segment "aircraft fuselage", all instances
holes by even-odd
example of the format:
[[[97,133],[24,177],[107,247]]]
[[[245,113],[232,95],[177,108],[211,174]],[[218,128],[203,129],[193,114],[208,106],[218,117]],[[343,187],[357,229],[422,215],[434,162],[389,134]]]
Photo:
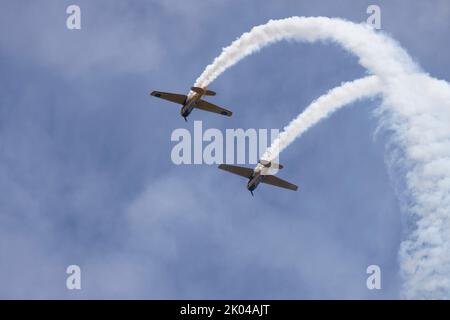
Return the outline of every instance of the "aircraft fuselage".
[[[263,174],[262,176],[259,172],[255,172],[250,178],[247,184],[247,188],[253,195],[253,192],[257,187],[262,180],[263,178]]]
[[[284,167],[279,164],[264,160],[260,160],[257,166],[253,169],[246,167],[244,167],[226,164],[221,164],[217,167],[220,169],[239,176],[247,178],[247,188],[253,196],[253,191],[257,188],[260,183],[268,184],[274,186],[295,191],[299,188],[295,185],[287,181],[277,177],[270,170],[273,168],[281,169]]]
[[[198,94],[199,93],[194,93],[192,96],[187,98],[180,111],[181,116],[186,120],[194,108],[197,102],[197,101],[201,99],[202,95]]]

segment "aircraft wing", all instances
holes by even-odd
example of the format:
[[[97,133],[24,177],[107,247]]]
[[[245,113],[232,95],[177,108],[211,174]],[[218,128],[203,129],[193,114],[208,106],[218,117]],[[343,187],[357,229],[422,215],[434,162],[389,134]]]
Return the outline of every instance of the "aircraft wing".
[[[170,93],[166,92],[154,91],[150,93],[152,94],[150,95],[166,100],[179,104],[183,105],[185,102],[187,98],[187,96],[185,95]]]
[[[252,175],[254,171],[253,169],[242,167],[224,164],[220,164],[218,168],[229,172],[246,178],[250,178]]]
[[[196,104],[196,108],[206,111],[212,112],[227,116],[231,116],[232,114],[232,112],[208,102],[200,99]]]
[[[299,188],[297,186],[279,178],[273,175],[265,175],[262,180],[261,182],[271,185],[287,189],[295,191]]]

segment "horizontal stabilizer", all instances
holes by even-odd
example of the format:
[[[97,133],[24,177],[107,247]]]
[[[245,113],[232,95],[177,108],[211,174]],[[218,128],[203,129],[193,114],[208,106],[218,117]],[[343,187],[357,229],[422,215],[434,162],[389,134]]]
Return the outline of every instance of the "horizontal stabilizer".
[[[198,94],[203,95],[205,91],[203,88],[197,87],[191,87],[191,89],[192,91],[197,93]]]
[[[260,160],[259,163],[265,167],[267,168],[278,169],[283,169],[284,167],[283,165],[270,161],[264,160]]]
[[[215,96],[216,94],[216,92],[210,90],[206,90],[206,93],[205,91],[204,95],[209,96]]]
[[[197,87],[193,87],[190,89],[198,94],[208,96],[215,96],[216,94],[216,92],[209,90],[204,89],[204,88]]]

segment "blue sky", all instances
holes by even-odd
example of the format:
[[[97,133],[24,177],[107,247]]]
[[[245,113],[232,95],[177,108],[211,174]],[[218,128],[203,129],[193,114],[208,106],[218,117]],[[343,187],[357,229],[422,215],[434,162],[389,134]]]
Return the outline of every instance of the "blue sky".
[[[185,93],[205,67],[229,43],[256,24],[293,15],[342,17],[359,23],[367,19],[366,8],[372,1],[245,1],[74,1],[4,1],[0,16],[0,298],[166,298],[365,299],[398,298],[400,283],[397,253],[403,230],[400,206],[385,163],[385,134],[373,135],[378,123],[373,112],[380,101],[364,101],[347,107],[312,129],[280,155],[285,168],[279,175],[301,185],[297,193],[261,186],[253,199],[245,188],[245,181],[218,171],[214,165],[176,166],[171,161],[171,132],[178,128],[193,129],[193,120],[202,120],[205,128],[282,128],[314,99],[342,82],[366,75],[354,57],[335,45],[282,43],[269,47],[232,67],[209,87],[219,94],[210,100],[234,111],[232,119],[195,111],[186,124],[178,113],[178,109],[147,95],[152,89]],[[382,28],[399,42],[426,71],[438,78],[450,80],[448,38],[450,6],[447,1],[378,1],[382,11]],[[65,286],[67,265],[78,264],[82,271],[82,291],[68,291]],[[66,30],[66,6],[75,3],[82,8],[82,30]],[[373,263],[382,267],[382,290],[366,289],[366,268]]]

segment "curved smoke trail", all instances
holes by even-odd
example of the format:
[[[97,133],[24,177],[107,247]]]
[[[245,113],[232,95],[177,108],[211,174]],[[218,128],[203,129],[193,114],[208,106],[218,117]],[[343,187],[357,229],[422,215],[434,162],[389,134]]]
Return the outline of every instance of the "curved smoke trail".
[[[245,33],[231,44],[223,49],[221,54],[209,65],[205,69],[196,81],[195,86],[206,87],[227,69],[246,57],[258,51],[264,47],[282,40],[293,40],[307,42],[316,42],[322,40],[334,41],[342,45],[345,49],[359,57],[359,62],[371,72],[385,79],[391,78],[403,73],[412,73],[420,71],[405,51],[390,38],[379,33],[375,33],[372,28],[364,24],[356,24],[340,19],[333,19],[325,17],[293,17],[279,20],[271,20],[266,24],[254,27],[250,32]]]
[[[333,89],[313,102],[296,118],[289,123],[272,143],[271,145],[261,157],[264,160],[271,161],[276,159],[281,151],[282,151],[297,138],[299,137],[310,128],[336,111],[340,108],[357,100],[374,96],[380,93],[381,89],[381,83],[377,76],[370,76],[344,83],[340,86]]]
[[[223,51],[204,71],[196,82],[196,86],[206,86],[228,68],[247,56],[270,44],[283,40],[294,40],[307,42],[326,41],[334,41],[359,58],[359,63],[379,78],[383,102],[379,109],[381,115],[380,119],[382,126],[393,132],[392,138],[397,148],[396,164],[405,169],[405,192],[408,198],[407,213],[410,224],[406,239],[402,242],[399,255],[401,271],[405,281],[402,290],[402,296],[406,298],[450,298],[450,114],[450,86],[447,82],[435,79],[422,72],[405,51],[393,40],[387,36],[373,31],[370,27],[342,20],[323,17],[293,17],[280,20],[271,20],[267,24],[255,27],[249,32],[244,34]],[[290,132],[285,134],[286,140],[279,136],[280,146],[287,146],[297,132],[303,132],[315,123],[303,124],[304,129],[298,130],[294,119],[293,125],[285,128]],[[313,104],[314,109],[322,113],[313,117],[317,120],[326,117],[324,113],[343,103],[337,100],[327,103],[328,107],[323,110],[316,105],[321,98]],[[351,94],[344,103],[354,101]],[[344,84],[347,89],[353,87],[354,83]],[[356,98],[360,97],[361,91],[355,90]],[[297,119],[308,117],[300,115]]]

